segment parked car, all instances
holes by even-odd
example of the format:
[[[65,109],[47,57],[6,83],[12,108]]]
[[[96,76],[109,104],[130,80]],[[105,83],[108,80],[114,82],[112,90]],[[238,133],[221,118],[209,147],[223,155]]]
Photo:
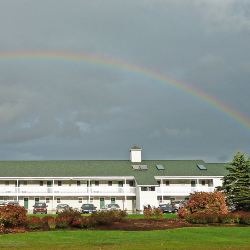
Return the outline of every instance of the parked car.
[[[82,204],[81,209],[81,213],[86,214],[90,214],[95,213],[97,212],[96,207],[92,204]]]
[[[17,201],[10,201],[6,204],[8,205],[19,206],[19,202]]]
[[[120,210],[120,206],[117,204],[107,204],[102,210],[110,211],[111,210]]]
[[[185,207],[187,202],[182,200],[180,201],[174,201],[172,204],[177,210],[181,208]]]
[[[172,205],[170,204],[160,204],[158,208],[162,210],[163,213],[175,213],[178,209]]]
[[[46,203],[38,202],[39,203],[35,203],[35,205],[33,207],[33,214],[47,214],[47,207]]]
[[[56,214],[60,213],[71,208],[68,204],[58,204],[56,208]]]
[[[7,205],[8,202],[6,201],[0,201],[0,206],[3,206]]]

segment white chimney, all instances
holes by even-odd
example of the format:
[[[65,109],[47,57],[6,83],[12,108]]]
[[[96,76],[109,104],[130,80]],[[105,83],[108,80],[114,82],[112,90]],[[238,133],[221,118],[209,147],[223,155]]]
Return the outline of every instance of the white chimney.
[[[131,162],[137,163],[141,162],[142,158],[141,160],[141,154],[142,148],[141,148],[137,146],[133,146],[130,150],[130,158]]]

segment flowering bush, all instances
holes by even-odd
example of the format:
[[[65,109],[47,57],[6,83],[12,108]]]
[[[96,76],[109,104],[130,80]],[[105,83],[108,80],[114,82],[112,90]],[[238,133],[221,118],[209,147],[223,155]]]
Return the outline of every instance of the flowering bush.
[[[20,206],[11,205],[8,205],[0,207],[0,225],[4,226],[5,227],[15,227],[25,225],[27,221],[27,212],[25,208]]]
[[[28,218],[27,221],[27,227],[30,229],[40,229],[42,228],[44,223],[42,222],[44,221],[40,220],[42,219],[36,216],[32,216]]]

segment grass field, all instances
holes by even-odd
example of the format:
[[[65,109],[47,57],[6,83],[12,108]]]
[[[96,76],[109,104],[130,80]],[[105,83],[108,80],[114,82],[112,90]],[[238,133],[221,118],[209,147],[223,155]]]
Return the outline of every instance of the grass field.
[[[122,250],[171,250],[177,249],[208,250],[228,250],[236,249],[243,250],[250,249],[250,227],[203,227],[199,228],[184,228],[159,231],[130,232],[126,231],[79,231],[81,230],[71,231],[37,232],[1,235],[0,236],[0,250],[19,249],[37,249],[35,250],[42,249],[60,249],[75,250],[80,249],[109,250],[113,250],[117,249]]]

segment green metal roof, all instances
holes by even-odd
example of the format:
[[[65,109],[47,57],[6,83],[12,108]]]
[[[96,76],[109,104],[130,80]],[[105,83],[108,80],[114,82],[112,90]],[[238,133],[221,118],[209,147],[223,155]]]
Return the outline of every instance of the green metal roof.
[[[3,177],[77,177],[98,176],[102,177],[109,176],[134,176],[138,185],[158,185],[154,177],[157,176],[223,176],[228,172],[224,167],[228,164],[214,163],[206,163],[200,160],[151,160],[143,161],[140,163],[131,163],[131,161],[125,160],[75,160],[69,161],[62,160],[60,161],[0,161],[0,178]],[[147,165],[149,170],[134,170],[131,165]],[[202,171],[198,169],[197,164],[202,164],[208,168]],[[165,169],[163,170],[158,170],[155,165],[163,165]]]

